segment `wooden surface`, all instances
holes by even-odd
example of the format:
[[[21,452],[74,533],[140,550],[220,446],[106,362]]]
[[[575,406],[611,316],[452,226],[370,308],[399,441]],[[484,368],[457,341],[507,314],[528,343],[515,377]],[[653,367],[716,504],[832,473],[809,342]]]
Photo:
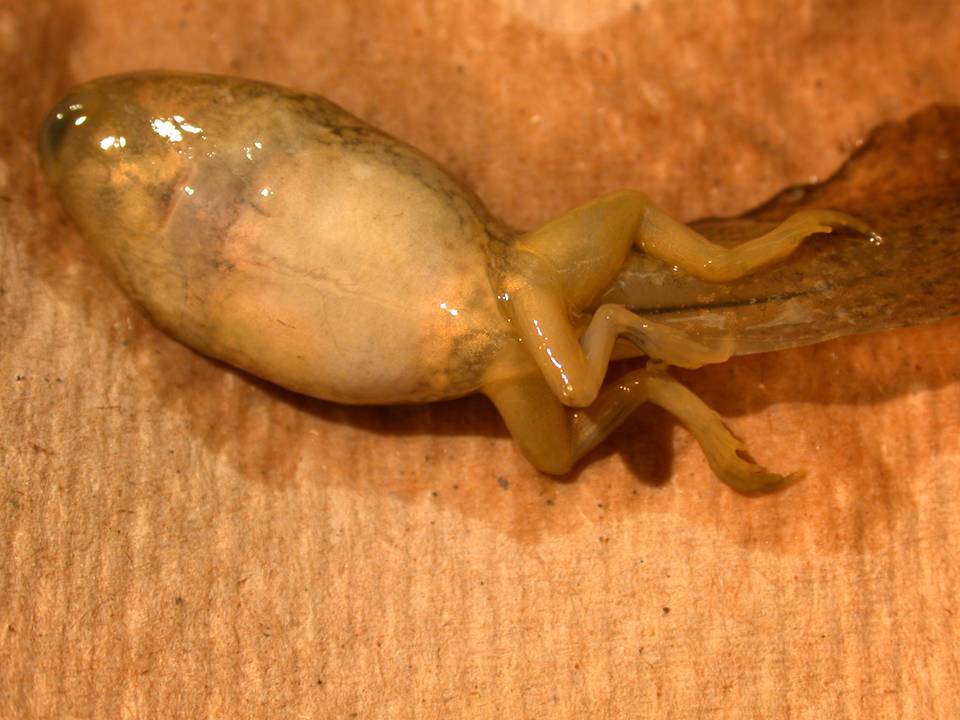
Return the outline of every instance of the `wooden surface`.
[[[33,140],[42,113],[71,83],[144,66],[230,72],[316,90],[432,155],[479,192],[494,212],[517,226],[530,226],[608,189],[641,187],[682,218],[742,212],[785,186],[831,173],[873,126],[937,102],[960,103],[960,12],[956,3],[610,0],[588,3],[511,0],[295,3],[6,0],[0,7],[0,624],[0,718],[160,717],[949,718],[960,715],[960,568],[960,322],[839,341],[799,350],[744,358],[683,377],[727,418],[760,459],[781,472],[806,468],[806,480],[777,495],[748,500],[716,482],[691,438],[659,410],[644,409],[572,476],[559,481],[538,474],[518,455],[489,404],[478,398],[429,407],[349,409],[290,395],[196,355],[157,332],[112,287],[39,179]]]

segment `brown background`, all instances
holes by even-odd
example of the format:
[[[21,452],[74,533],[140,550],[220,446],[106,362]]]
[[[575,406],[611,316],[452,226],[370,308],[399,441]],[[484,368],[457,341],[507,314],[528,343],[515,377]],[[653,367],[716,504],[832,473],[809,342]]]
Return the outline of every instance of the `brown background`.
[[[50,2],[7,0],[0,13],[0,717],[781,717],[814,718],[956,717],[959,712],[960,321],[741,359],[683,377],[726,417],[762,461],[780,471],[806,468],[806,480],[778,495],[748,500],[715,482],[694,442],[660,410],[644,409],[573,476],[559,481],[535,473],[520,456],[482,398],[420,408],[350,409],[296,397],[193,354],[153,329],[110,284],[39,180],[33,141],[42,113],[71,83],[144,66],[230,72],[315,90],[433,156],[475,189],[507,222],[528,227],[608,189],[643,188],[682,218],[742,212],[786,185],[830,174],[873,126],[937,101],[960,103],[960,7],[957,3],[677,0],[263,3],[259,0]]]

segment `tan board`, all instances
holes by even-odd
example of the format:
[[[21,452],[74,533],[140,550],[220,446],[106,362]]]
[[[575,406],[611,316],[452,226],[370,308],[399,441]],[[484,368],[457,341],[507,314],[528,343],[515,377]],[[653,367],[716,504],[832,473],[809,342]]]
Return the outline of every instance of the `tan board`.
[[[560,482],[531,470],[482,398],[428,407],[348,409],[293,396],[193,354],[153,329],[111,285],[39,181],[33,137],[44,111],[70,84],[99,75],[152,66],[235,73],[315,90],[431,155],[474,188],[496,213],[515,226],[531,226],[606,190],[636,186],[683,219],[741,213],[791,185],[831,175],[873,127],[939,102],[960,104],[960,9],[948,1],[910,4],[640,0],[636,2],[390,2],[11,1],[0,6],[0,601],[0,717],[841,718],[956,717],[959,712],[960,323],[955,321],[736,360],[682,377],[724,415],[764,463],[779,471],[806,469],[806,479],[783,493],[750,500],[715,481],[693,441],[658,410],[643,410],[574,475]]]

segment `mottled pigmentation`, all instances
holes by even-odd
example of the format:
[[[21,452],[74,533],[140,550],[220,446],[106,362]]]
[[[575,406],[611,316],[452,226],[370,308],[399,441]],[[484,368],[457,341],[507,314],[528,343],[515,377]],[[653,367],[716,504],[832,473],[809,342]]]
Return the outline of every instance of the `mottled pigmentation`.
[[[421,154],[373,129],[326,100],[238,79],[140,74],[96,82],[76,90],[53,109],[42,139],[44,168],[68,210],[128,294],[162,328],[187,344],[299,392],[349,403],[420,402],[474,392],[481,388],[483,360],[505,332],[485,271],[486,247],[495,228],[479,206]]]

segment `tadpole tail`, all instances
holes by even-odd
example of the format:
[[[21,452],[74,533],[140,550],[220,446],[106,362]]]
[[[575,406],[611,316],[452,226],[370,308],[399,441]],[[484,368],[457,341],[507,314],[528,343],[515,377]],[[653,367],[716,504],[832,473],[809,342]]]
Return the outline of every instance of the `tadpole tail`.
[[[928,323],[960,315],[960,107],[934,106],[900,123],[882,125],[834,176],[820,184],[789,189],[759,208],[738,218],[707,220],[692,224],[699,232],[726,245],[759,235],[796,210],[818,207],[842,210],[867,222],[880,236],[872,237],[845,230],[811,238],[787,260],[735,282],[718,285],[693,279],[648,256],[634,255],[612,288],[597,302],[621,302],[640,314],[703,336],[733,336],[736,355],[763,352],[811,344],[846,335]]]

